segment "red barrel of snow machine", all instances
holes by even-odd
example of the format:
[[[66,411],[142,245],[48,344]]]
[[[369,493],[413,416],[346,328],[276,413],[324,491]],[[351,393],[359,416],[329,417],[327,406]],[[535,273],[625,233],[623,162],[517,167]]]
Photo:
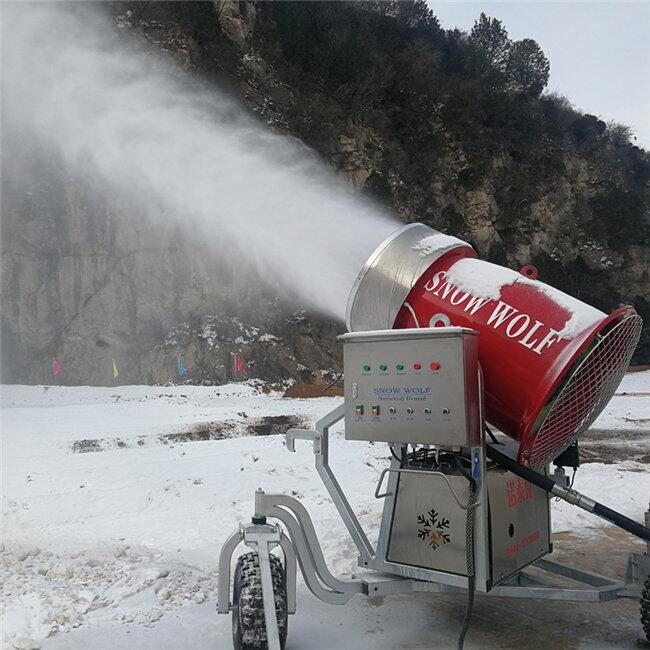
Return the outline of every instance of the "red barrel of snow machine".
[[[353,331],[454,325],[472,328],[478,332],[478,355],[484,378],[486,419],[507,435],[519,441],[518,461],[539,470],[559,455],[596,419],[619,385],[640,337],[642,322],[632,306],[620,307],[608,315],[537,280],[534,267],[525,267],[520,273],[480,260],[469,244],[420,224],[410,224],[395,232],[375,250],[358,276],[350,294],[346,315],[348,330]]]

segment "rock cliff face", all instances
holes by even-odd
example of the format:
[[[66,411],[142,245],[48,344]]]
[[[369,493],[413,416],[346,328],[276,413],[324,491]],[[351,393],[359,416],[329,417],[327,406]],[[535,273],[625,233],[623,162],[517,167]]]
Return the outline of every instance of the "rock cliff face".
[[[4,382],[47,383],[53,381],[51,365],[55,356],[63,365],[62,383],[87,384],[194,382],[221,383],[251,377],[271,381],[293,379],[324,383],[339,365],[335,337],[341,327],[295,310],[296,304],[283,304],[240,259],[216,258],[181,228],[160,227],[160,220],[154,220],[96,187],[88,187],[75,178],[63,178],[56,154],[42,150],[25,152],[25,141],[13,142],[8,138],[3,149],[4,163],[22,166],[22,174],[3,175],[2,324],[2,373]],[[235,373],[234,354],[239,354],[246,365],[244,372]],[[179,354],[188,371],[184,377],[178,374]],[[113,359],[120,375],[113,379]],[[35,155],[41,161],[37,169],[32,166]],[[307,368],[316,369],[312,377]]]
[[[468,70],[462,35],[445,33],[434,25],[361,4],[281,3],[209,2],[173,3],[114,3],[115,22],[154,42],[187,69],[235,93],[274,130],[298,136],[338,170],[342,181],[385,202],[405,221],[421,221],[471,242],[483,258],[514,268],[535,263],[543,280],[607,312],[621,302],[632,302],[650,325],[650,256],[648,244],[650,162],[646,153],[618,138],[597,119],[574,112],[556,100],[497,94],[484,88]],[[232,358],[238,352],[247,364],[247,375],[268,380],[322,381],[321,370],[334,373],[341,367],[334,336],[342,328],[285,304],[235,259],[214,259],[184,232],[153,229],[146,214],[134,214],[130,207],[69,177],[51,152],[36,152],[39,168],[30,163],[36,153],[23,141],[4,140],[2,167],[24,165],[24,174],[3,175],[2,238],[2,370],[4,382],[50,382],[52,356],[63,360],[65,383],[113,384],[112,359],[119,365],[121,383],[178,381],[177,360],[182,355],[191,381],[221,382],[235,379]],[[366,68],[348,70],[335,56],[345,63],[357,43],[369,54]],[[647,328],[635,361],[650,361],[650,333]]]

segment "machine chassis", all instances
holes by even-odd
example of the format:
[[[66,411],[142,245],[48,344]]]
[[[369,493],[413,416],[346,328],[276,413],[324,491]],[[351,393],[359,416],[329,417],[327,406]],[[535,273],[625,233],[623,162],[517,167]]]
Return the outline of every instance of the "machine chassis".
[[[468,589],[468,577],[386,561],[389,526],[384,525],[392,516],[393,498],[386,501],[376,551],[369,541],[329,463],[329,429],[344,417],[343,403],[316,423],[314,430],[292,429],[286,433],[287,450],[294,452],[296,440],[306,440],[312,443],[316,469],[359,552],[359,566],[367,570],[356,580],[341,580],[332,575],[327,566],[311,519],[307,511],[297,499],[283,494],[267,494],[260,489],[255,492],[255,510],[252,524],[241,524],[239,530],[230,536],[220,552],[217,611],[224,615],[231,611],[231,565],[234,552],[241,542],[259,553],[263,585],[263,600],[270,650],[280,650],[268,554],[276,546],[280,545],[285,558],[288,610],[291,615],[296,612],[296,561],[299,565],[308,589],[323,602],[343,605],[358,593],[370,597],[411,592],[462,592]],[[601,602],[623,597],[639,597],[646,576],[650,574],[650,542],[646,554],[631,554],[625,582],[544,558],[537,559],[531,564],[546,572],[543,577],[521,570],[495,586],[491,586],[487,543],[488,524],[485,444],[483,440],[480,445],[470,449],[472,459],[478,457],[481,469],[477,478],[478,490],[475,518],[474,555],[477,592],[492,596],[591,602]],[[382,474],[374,495],[379,498],[390,496],[396,488],[400,463],[395,459]],[[547,574],[571,579],[579,585],[570,587],[546,579]],[[288,533],[287,537],[280,526],[267,523],[267,517],[281,521]],[[384,474],[389,474],[387,493],[380,494]],[[646,514],[646,521],[650,521],[650,509]]]

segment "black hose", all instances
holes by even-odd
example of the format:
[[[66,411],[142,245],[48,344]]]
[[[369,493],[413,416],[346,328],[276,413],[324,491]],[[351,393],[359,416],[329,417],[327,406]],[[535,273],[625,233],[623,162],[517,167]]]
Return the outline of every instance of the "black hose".
[[[392,446],[390,445],[389,444],[389,448],[392,455],[400,464],[401,466],[402,461],[403,460],[399,458],[394,451]]]
[[[650,528],[643,525],[600,503],[596,502],[593,508],[592,512],[597,515],[609,521],[617,526],[646,541],[650,541]]]
[[[458,650],[463,650],[465,638],[469,627],[471,615],[473,610],[473,606],[475,593],[475,576],[468,576],[468,598],[466,606],[466,612],[461,631],[459,635],[458,644]]]
[[[557,496],[572,504],[580,507],[608,521],[645,541],[650,541],[650,528],[643,525],[619,513],[572,490],[568,490],[562,486],[558,486],[552,479],[522,465],[515,460],[504,454],[491,445],[486,445],[486,455],[497,464],[544,490]]]
[[[340,372],[331,383],[326,386],[323,390],[323,391],[327,391],[337,383],[339,382],[343,375],[343,372]]]
[[[459,472],[467,479],[470,484],[470,491],[469,506],[466,517],[466,547],[467,575],[468,581],[467,586],[468,592],[468,596],[465,615],[458,641],[458,650],[463,650],[465,638],[469,627],[473,607],[475,592],[475,579],[473,547],[474,505],[477,489],[477,483],[474,477],[470,473],[466,471],[462,464],[462,458],[460,454],[453,454],[454,462]]]
[[[501,444],[503,443],[499,443],[497,439],[489,427],[485,423],[484,427],[491,439],[494,444]]]
[[[462,462],[462,457],[458,452],[453,455],[455,465],[458,471],[470,482],[471,490],[472,494],[476,493],[477,485],[475,478],[463,467]]]
[[[500,466],[510,471],[524,479],[534,484],[550,493],[555,485],[555,481],[519,463],[505,454],[498,450],[493,446],[488,444],[486,447],[486,456],[492,460]]]

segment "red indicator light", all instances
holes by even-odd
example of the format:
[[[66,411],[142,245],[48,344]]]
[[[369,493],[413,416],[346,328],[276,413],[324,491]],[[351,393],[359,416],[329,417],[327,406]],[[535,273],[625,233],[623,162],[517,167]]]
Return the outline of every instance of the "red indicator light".
[[[430,366],[431,370],[435,371],[439,370],[440,366],[440,364],[439,363],[434,361],[435,362],[431,362]]]
[[[420,370],[421,368],[421,367],[420,363],[415,363],[414,362],[413,367],[416,370]]]

